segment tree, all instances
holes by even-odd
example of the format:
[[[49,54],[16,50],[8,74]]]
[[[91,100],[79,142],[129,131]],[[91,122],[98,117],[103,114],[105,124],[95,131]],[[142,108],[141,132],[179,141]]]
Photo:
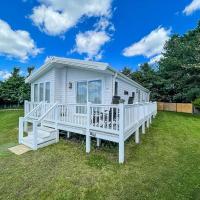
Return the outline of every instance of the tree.
[[[122,71],[122,73],[126,75],[128,74],[128,77],[136,81],[151,91],[150,95],[150,99],[153,100],[157,100],[161,98],[160,95],[159,87],[160,89],[163,85],[163,82],[161,78],[162,77],[159,77],[157,73],[148,63],[143,63],[145,64],[140,65],[140,67],[137,71],[133,72],[130,68],[125,67]]]
[[[34,66],[31,66],[27,68],[28,75],[29,77],[35,68]]]
[[[0,85],[0,100],[1,104],[22,104],[27,98],[27,101],[30,97],[30,85],[25,83],[25,76],[24,78],[21,74],[20,76],[20,69],[16,67],[14,67],[10,77],[6,80],[1,82]]]
[[[132,74],[132,71],[130,67],[127,66],[123,68],[122,73],[128,77],[131,78]]]
[[[199,41],[200,35],[200,22],[196,29],[189,31],[185,34],[183,36],[177,35],[172,36],[170,40],[166,43],[165,48],[164,58],[159,62],[159,71],[160,75],[165,81],[163,97],[163,100],[171,102],[190,102],[200,96],[200,39]]]

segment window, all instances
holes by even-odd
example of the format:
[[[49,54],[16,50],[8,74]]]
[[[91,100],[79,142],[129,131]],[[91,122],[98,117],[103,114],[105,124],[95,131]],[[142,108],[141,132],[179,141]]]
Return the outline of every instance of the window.
[[[86,81],[84,82],[77,82],[77,92],[76,99],[77,103],[78,103],[82,104],[87,103],[87,83]]]
[[[82,104],[86,104],[84,103],[90,102],[96,104],[101,104],[102,94],[102,81],[100,80],[96,80],[92,81],[89,81],[77,82],[77,89],[76,102]]]
[[[89,81],[88,84],[88,101],[95,104],[101,104],[102,94],[102,81],[100,80],[96,80],[94,81]]]
[[[128,95],[128,91],[125,90],[124,93],[124,95]]]
[[[34,102],[38,102],[38,84],[34,84]]]
[[[134,99],[135,95],[135,92],[132,92],[132,96]]]
[[[39,101],[43,101],[44,99],[44,83],[40,83],[39,94]]]
[[[119,95],[118,94],[118,82],[115,82],[114,95],[115,96]]]
[[[50,82],[46,82],[45,87],[45,100],[48,104],[50,101]]]

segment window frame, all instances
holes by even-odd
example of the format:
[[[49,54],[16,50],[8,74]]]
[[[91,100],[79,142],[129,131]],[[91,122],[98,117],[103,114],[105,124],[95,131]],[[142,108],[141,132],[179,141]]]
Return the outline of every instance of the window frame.
[[[87,88],[87,93],[86,96],[87,94],[86,100],[87,98],[86,105],[89,101],[89,97],[88,93],[89,95],[88,88],[89,82],[97,81],[101,81],[101,95],[100,99],[101,103],[100,104],[104,103],[103,102],[103,92],[104,84],[103,79],[99,78],[100,79],[92,79],[76,81],[76,92],[75,90],[76,96],[76,103],[79,104],[81,104],[77,102],[77,89],[78,83],[82,82],[86,82]]]
[[[129,92],[126,90],[124,90],[124,95],[129,95]]]

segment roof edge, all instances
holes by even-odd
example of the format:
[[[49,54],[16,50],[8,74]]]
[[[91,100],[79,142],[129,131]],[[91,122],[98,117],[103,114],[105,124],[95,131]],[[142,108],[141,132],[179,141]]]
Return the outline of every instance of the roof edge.
[[[125,75],[113,68],[107,63],[100,62],[88,61],[77,59],[72,59],[68,58],[58,57],[52,56],[54,57],[49,57],[48,61],[41,66],[40,68],[35,71],[28,77],[25,80],[26,83],[30,83],[39,77],[46,71],[50,69],[53,67],[52,64],[57,63],[69,65],[73,65],[77,67],[81,67],[85,69],[91,69],[98,70],[102,71],[109,70],[113,73],[117,73],[117,75],[124,80],[125,80],[131,84],[138,87],[139,88],[146,91],[147,92],[151,92],[146,88],[142,86],[142,85],[131,79]]]
[[[89,61],[85,61],[77,59],[73,59],[58,57],[50,57],[46,63],[42,65],[39,69],[33,72],[25,81],[26,83],[30,83],[38,77],[45,71],[49,69],[50,69],[51,64],[58,63],[65,65],[71,65],[77,67],[85,68],[89,69],[102,70],[106,70],[109,65],[108,63],[98,62]]]

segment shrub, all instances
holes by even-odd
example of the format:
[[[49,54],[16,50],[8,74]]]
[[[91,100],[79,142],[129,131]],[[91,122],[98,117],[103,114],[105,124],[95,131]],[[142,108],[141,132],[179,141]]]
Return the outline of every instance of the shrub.
[[[200,109],[200,97],[198,98],[197,99],[193,101],[193,106],[198,109]]]

